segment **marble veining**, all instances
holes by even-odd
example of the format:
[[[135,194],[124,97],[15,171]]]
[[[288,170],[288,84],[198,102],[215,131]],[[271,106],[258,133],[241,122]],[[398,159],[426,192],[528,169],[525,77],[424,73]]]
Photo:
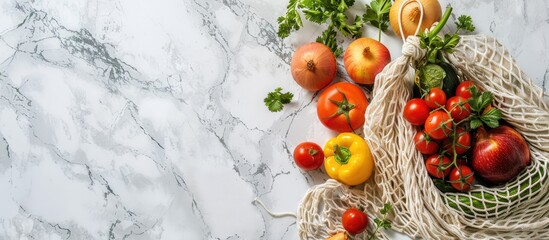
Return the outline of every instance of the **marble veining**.
[[[321,144],[333,134],[316,120],[316,93],[302,90],[291,79],[289,64],[293,52],[299,45],[314,40],[323,28],[305,21],[302,31],[283,40],[276,36],[276,18],[285,12],[287,1],[220,0],[95,0],[53,1],[7,0],[0,3],[0,172],[0,239],[297,239],[297,227],[293,218],[273,218],[251,202],[257,196],[275,211],[295,211],[305,191],[310,187],[325,181],[327,177],[320,171],[302,172],[293,164],[292,153],[295,144],[308,140]],[[479,33],[493,35],[506,45],[526,73],[546,92],[549,84],[548,32],[549,28],[549,4],[544,1],[466,1],[452,1],[455,13],[472,15]],[[277,86],[295,94],[294,101],[278,113],[270,113],[263,104],[263,98]],[[401,40],[391,32],[382,36],[394,59],[400,55]],[[347,79],[340,58],[338,79]],[[376,29],[366,26],[364,36],[375,36]],[[353,10],[363,10],[365,1],[357,1]],[[346,46],[350,39],[339,39]],[[441,1],[443,7],[451,1]]]

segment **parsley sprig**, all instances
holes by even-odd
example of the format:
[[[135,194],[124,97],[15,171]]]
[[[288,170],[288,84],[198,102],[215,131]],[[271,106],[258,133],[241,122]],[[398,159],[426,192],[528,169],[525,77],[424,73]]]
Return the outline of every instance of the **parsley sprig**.
[[[443,60],[440,52],[452,53],[460,38],[458,34],[462,30],[469,32],[473,32],[475,29],[475,27],[470,16],[461,15],[455,23],[457,27],[456,31],[452,34],[446,34],[442,37],[437,35],[446,23],[451,13],[452,8],[447,8],[441,20],[437,26],[430,32],[423,32],[419,34],[420,40],[420,48],[427,49],[426,62],[431,63],[436,63]]]
[[[340,32],[343,36],[351,36],[355,38],[360,37],[362,27],[364,23],[361,17],[357,16],[350,22],[345,13],[355,2],[355,0],[289,0],[286,12],[284,16],[280,16],[276,21],[279,23],[278,36],[282,38],[288,37],[291,31],[300,29],[303,25],[299,9],[303,13],[306,19],[315,23],[321,24],[329,22],[328,27],[316,41],[327,45],[332,50],[337,58],[343,51],[338,47],[336,38],[337,34],[336,30]]]
[[[283,104],[285,104],[290,103],[294,95],[290,92],[282,93],[282,88],[278,87],[273,92],[269,92],[267,96],[264,100],[265,105],[266,105],[271,112],[277,112],[282,110],[283,108]]]
[[[381,41],[381,32],[387,30],[389,23],[389,14],[392,4],[390,0],[372,0],[370,5],[366,5],[366,11],[362,18],[365,23],[370,23],[378,28],[378,41]]]
[[[376,226],[373,233],[369,236],[368,240],[374,239],[379,229],[387,229],[391,228],[391,221],[387,219],[387,216],[390,211],[392,211],[392,205],[388,203],[386,203],[380,211],[382,218],[378,218],[374,219],[374,222]]]

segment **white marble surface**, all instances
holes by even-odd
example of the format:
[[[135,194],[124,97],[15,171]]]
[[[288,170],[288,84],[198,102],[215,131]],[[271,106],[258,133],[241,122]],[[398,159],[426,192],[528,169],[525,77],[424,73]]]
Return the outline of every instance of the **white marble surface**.
[[[0,7],[0,239],[297,239],[297,228],[293,218],[274,219],[251,202],[257,195],[275,211],[295,211],[306,189],[327,179],[321,171],[305,173],[297,169],[291,158],[293,147],[300,142],[310,140],[321,144],[333,134],[316,120],[315,106],[316,94],[299,89],[290,76],[288,63],[295,48],[316,38],[322,29],[306,22],[302,31],[283,41],[276,36],[276,18],[284,12],[287,1],[225,0],[2,0]],[[549,2],[542,0],[468,0],[451,2],[455,13],[472,15],[479,33],[494,35],[507,46],[525,72],[539,85],[547,89],[549,80]],[[296,94],[294,100],[280,113],[269,113],[262,101],[266,93],[279,86]],[[394,58],[400,55],[400,39],[390,34],[383,37]],[[353,10],[362,11],[367,0],[358,0]],[[363,35],[375,36],[375,29],[368,26]]]

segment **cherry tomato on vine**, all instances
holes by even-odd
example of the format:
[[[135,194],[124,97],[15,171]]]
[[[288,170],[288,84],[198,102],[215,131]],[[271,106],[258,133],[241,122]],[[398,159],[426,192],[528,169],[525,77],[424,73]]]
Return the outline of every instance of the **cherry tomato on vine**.
[[[444,140],[444,141],[442,145],[444,150],[450,154],[454,153],[460,155],[466,152],[470,149],[471,145],[471,137],[470,133],[464,130],[463,128],[459,127],[454,134],[450,137]],[[453,147],[454,140],[455,142],[455,153]]]
[[[405,119],[413,125],[420,126],[418,125],[423,125],[429,114],[430,110],[425,101],[425,100],[417,98],[414,98],[407,102],[404,108],[404,112],[403,114]]]
[[[348,82],[339,82],[329,86],[320,94],[317,105],[317,116],[324,126],[332,130],[339,132],[351,132],[361,127],[365,121],[365,112],[368,105],[368,100],[362,89],[356,85]]]
[[[427,104],[430,109],[435,109],[441,106],[445,106],[446,100],[446,95],[444,91],[442,89],[438,88],[431,88],[429,92],[425,97],[425,100]]]
[[[368,224],[369,221],[367,215],[363,212],[358,209],[354,208],[350,208],[345,211],[342,216],[342,224],[346,231],[350,234],[359,234],[363,232],[366,228]]]
[[[458,165],[458,167],[454,167],[451,172],[449,176],[452,187],[458,190],[463,192],[468,191],[471,187],[474,181],[474,174],[472,170],[466,165]]]
[[[464,99],[468,99],[472,97],[472,93],[471,93],[470,89],[472,86],[476,86],[472,81],[466,80],[468,81],[464,81],[459,84],[456,90],[456,96],[462,97]]]
[[[454,96],[449,99],[448,100],[446,104],[446,108],[450,113],[452,118],[456,123],[468,117],[471,113],[471,108],[469,104],[466,99],[463,98],[458,96]]]
[[[426,168],[429,174],[433,177],[438,178],[442,178],[446,176],[450,173],[452,161],[447,157],[443,155],[437,154],[428,157],[425,162]]]
[[[425,123],[425,132],[432,138],[438,140],[442,140],[447,138],[452,131],[453,124],[450,118],[446,112],[442,110],[437,110],[429,115]]]
[[[315,143],[311,142],[303,142],[295,147],[293,155],[296,165],[302,169],[308,171],[317,169],[321,166],[324,161],[324,155],[323,151],[321,147]]]
[[[413,140],[417,150],[418,150],[423,154],[429,155],[432,154],[436,153],[439,149],[440,146],[438,142],[431,138],[425,131],[422,130],[417,132],[416,133]]]

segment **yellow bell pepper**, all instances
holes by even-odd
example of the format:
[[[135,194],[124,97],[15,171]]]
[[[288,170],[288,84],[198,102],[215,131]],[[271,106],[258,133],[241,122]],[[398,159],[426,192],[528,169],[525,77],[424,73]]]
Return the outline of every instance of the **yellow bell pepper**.
[[[324,166],[327,173],[330,177],[348,185],[357,185],[363,183],[372,175],[374,168],[374,161],[368,145],[362,137],[353,133],[348,132],[339,134],[336,138],[329,139],[323,150],[326,158],[324,162]]]

